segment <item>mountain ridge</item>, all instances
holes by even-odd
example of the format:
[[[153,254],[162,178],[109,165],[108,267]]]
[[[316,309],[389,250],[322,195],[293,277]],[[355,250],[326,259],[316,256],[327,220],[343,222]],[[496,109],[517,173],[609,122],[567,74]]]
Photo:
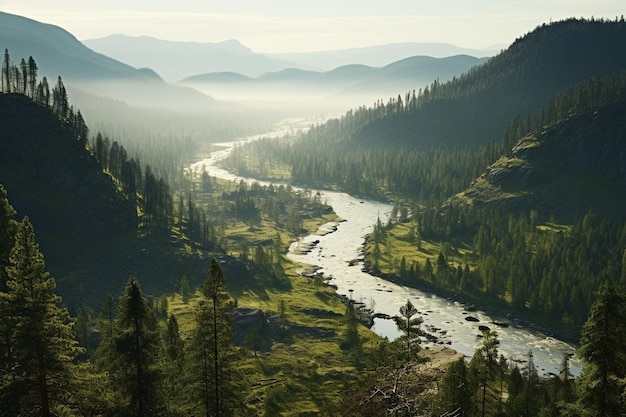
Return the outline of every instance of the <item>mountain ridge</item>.
[[[27,58],[32,55],[39,67],[38,74],[41,79],[45,75],[51,84],[61,75],[66,85],[91,91],[93,94],[125,101],[136,106],[159,107],[172,106],[195,108],[214,108],[219,105],[214,99],[198,91],[165,83],[155,71],[147,68],[137,68],[92,50],[76,39],[76,37],[61,27],[43,23],[21,16],[0,12],[0,38],[3,42],[0,48],[8,50],[12,57]],[[141,100],[140,96],[149,97]]]
[[[590,77],[619,72],[626,67],[626,22],[592,21],[571,19],[541,26],[516,41],[501,53],[450,82],[432,84],[415,110],[378,119],[364,125],[351,136],[353,140],[365,144],[385,143],[427,147],[439,143],[474,147],[484,145],[500,136],[511,119],[516,116],[526,117],[552,96],[569,87]]]
[[[101,38],[84,40],[85,44],[95,50],[129,63],[138,67],[152,67],[167,80],[174,82],[196,75],[219,72],[232,72],[255,78],[269,72],[275,72],[290,68],[326,72],[341,66],[353,64],[381,67],[411,56],[422,55],[440,58],[463,54],[478,57],[487,57],[499,52],[495,49],[479,50],[457,47],[453,45],[440,43],[404,43],[380,45],[334,51],[324,51],[288,54],[256,53],[235,39],[219,42],[198,42],[170,41],[147,36],[132,36],[117,34]],[[188,63],[184,71],[162,60],[163,55],[178,57]]]

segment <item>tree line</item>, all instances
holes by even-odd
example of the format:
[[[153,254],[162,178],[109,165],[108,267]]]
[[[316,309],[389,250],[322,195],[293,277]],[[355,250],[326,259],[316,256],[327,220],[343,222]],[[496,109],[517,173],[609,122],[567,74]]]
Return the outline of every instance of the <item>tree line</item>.
[[[89,136],[89,130],[79,109],[76,112],[69,102],[67,92],[60,75],[52,91],[46,77],[39,82],[37,76],[38,67],[32,55],[26,60],[22,57],[19,66],[12,62],[8,49],[5,49],[2,63],[1,78],[1,93],[15,93],[24,95],[41,105],[51,108],[53,113],[69,128],[81,143],[86,144]]]

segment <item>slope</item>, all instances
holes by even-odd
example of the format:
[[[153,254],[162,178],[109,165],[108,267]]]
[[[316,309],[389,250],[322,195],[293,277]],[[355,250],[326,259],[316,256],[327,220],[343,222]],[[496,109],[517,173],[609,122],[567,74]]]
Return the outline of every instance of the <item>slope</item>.
[[[0,94],[0,124],[3,128],[0,137],[0,182],[7,189],[9,200],[18,212],[18,219],[28,214],[35,228],[37,239],[46,258],[46,265],[57,281],[60,295],[72,309],[83,303],[96,305],[102,301],[106,293],[118,293],[130,275],[139,277],[147,293],[171,290],[182,274],[192,277],[200,276],[207,264],[196,256],[180,254],[175,246],[152,237],[138,237],[136,208],[119,193],[110,176],[103,173],[99,164],[62,123],[47,109],[19,94]]]
[[[104,38],[85,40],[85,44],[92,49],[133,65],[139,67],[147,66],[153,68],[170,82],[176,82],[193,74],[212,72],[234,72],[253,77],[271,71],[277,71],[294,65],[293,63],[279,59],[270,58],[264,55],[255,53],[235,40],[211,43],[170,41],[143,36],[137,37],[116,34]]]
[[[603,21],[571,19],[539,27],[525,36],[517,40],[507,49],[486,63],[447,83],[434,83],[422,92],[415,105],[366,123],[351,137],[356,141],[369,144],[399,144],[417,147],[426,147],[442,144],[473,147],[483,145],[492,140],[500,138],[508,122],[516,115],[525,116],[543,104],[548,98],[562,90],[590,77],[619,72],[626,67],[626,25],[624,21]]]
[[[216,101],[192,89],[168,85],[152,70],[138,69],[93,51],[77,40],[73,35],[61,28],[16,15],[0,12],[0,35],[2,52],[7,48],[12,57],[33,57],[39,65],[39,77],[46,76],[52,85],[60,74],[67,85],[79,87],[94,94],[126,101],[131,104],[152,107],[169,107],[190,108],[215,107]]]
[[[590,212],[609,218],[623,218],[626,201],[626,179],[623,174],[626,164],[626,101],[622,100],[564,121],[544,131],[531,133],[520,139],[509,156],[502,157],[488,168],[467,190],[455,197],[476,206],[499,206],[510,210],[533,209],[541,213],[548,213],[563,222],[570,222]]]

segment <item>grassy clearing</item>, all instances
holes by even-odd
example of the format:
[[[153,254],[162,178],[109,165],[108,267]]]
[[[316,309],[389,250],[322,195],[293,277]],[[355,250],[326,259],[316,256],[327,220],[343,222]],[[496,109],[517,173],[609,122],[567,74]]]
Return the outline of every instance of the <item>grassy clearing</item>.
[[[250,349],[241,348],[242,356],[239,368],[251,389],[247,400],[263,415],[263,408],[279,403],[282,416],[298,416],[319,412],[325,405],[338,401],[346,386],[356,381],[360,364],[354,354],[341,349],[340,344],[344,326],[342,317],[345,308],[331,286],[316,287],[312,280],[297,275],[295,270],[302,266],[285,261],[285,268],[292,284],[292,289],[286,292],[266,290],[262,297],[250,290],[238,294],[237,302],[239,307],[262,309],[267,314],[279,314],[283,305],[282,320],[286,323],[331,331],[334,336],[322,339],[296,333],[288,343],[274,343],[270,349],[255,354]],[[177,317],[183,339],[189,338],[194,325],[194,309],[200,299],[197,292],[186,305],[177,292],[168,298],[168,313]],[[359,332],[365,349],[375,344],[380,338],[364,326],[359,326]],[[334,313],[331,317],[319,317],[306,313],[306,309],[317,309]],[[254,404],[257,398],[263,402]]]

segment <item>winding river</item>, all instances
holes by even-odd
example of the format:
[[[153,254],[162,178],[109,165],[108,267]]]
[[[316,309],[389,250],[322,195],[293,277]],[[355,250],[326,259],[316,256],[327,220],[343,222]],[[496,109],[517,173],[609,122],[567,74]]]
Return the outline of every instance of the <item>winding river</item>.
[[[378,217],[385,223],[392,208],[390,204],[356,198],[344,193],[312,190],[320,193],[322,197],[344,221],[325,225],[319,234],[310,235],[292,243],[288,255],[290,259],[318,267],[331,284],[337,287],[338,293],[364,304],[375,312],[392,316],[398,314],[400,306],[411,300],[424,319],[423,328],[440,339],[440,343],[444,343],[467,356],[471,356],[480,342],[477,336],[481,333],[478,326],[487,326],[497,331],[500,342],[499,351],[512,361],[523,362],[531,350],[534,362],[542,376],[557,372],[562,363],[564,355],[574,355],[575,346],[544,334],[537,330],[524,327],[511,320],[491,317],[480,311],[469,311],[463,304],[415,289],[395,284],[362,271],[362,246],[364,237],[371,232]],[[303,119],[291,119],[278,124],[272,133],[247,137],[235,142],[220,143],[222,150],[214,152],[208,157],[191,165],[190,169],[200,171],[204,168],[210,175],[235,181],[243,180],[251,182],[258,180],[238,177],[218,167],[217,162],[226,157],[233,145],[264,137],[278,137],[308,127],[310,120]],[[393,339],[399,335],[393,320],[375,319],[372,330],[380,335]],[[581,368],[580,363],[572,357],[569,368],[574,375],[579,375]],[[301,247],[309,247],[309,251],[300,251]]]

